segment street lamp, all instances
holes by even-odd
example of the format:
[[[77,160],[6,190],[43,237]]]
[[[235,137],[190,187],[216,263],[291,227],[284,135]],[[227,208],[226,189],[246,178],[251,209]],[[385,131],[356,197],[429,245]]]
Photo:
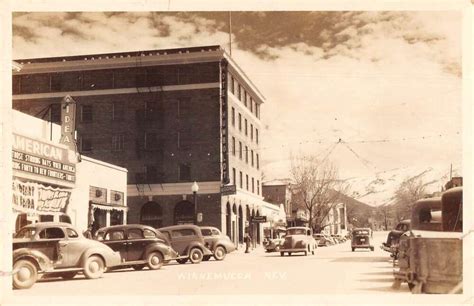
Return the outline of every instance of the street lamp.
[[[197,203],[197,193],[199,189],[199,187],[196,181],[195,180],[191,188],[193,194],[194,206],[194,213],[195,223],[197,226],[198,220]]]

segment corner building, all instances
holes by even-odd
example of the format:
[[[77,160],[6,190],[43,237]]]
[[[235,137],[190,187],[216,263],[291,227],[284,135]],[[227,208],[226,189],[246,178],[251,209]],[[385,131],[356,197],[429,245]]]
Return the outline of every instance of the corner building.
[[[170,225],[195,222],[197,213],[201,216],[199,224],[218,227],[235,242],[242,242],[246,232],[251,234],[255,242],[259,243],[263,232],[260,224],[252,222],[252,216],[262,215],[260,153],[261,131],[260,110],[264,97],[236,63],[220,46],[201,47],[48,58],[18,59],[23,69],[13,73],[13,107],[18,110],[56,123],[60,122],[60,101],[68,94],[76,101],[77,141],[79,153],[129,169],[127,183],[128,223],[148,224],[156,228]],[[195,195],[191,187],[195,180],[199,189]],[[225,185],[229,188],[222,192]]]

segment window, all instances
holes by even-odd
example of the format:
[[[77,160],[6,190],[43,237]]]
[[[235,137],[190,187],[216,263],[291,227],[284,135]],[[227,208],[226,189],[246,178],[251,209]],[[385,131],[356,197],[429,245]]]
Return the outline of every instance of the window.
[[[242,116],[239,112],[238,121],[239,132],[240,131],[242,130]]]
[[[112,138],[112,151],[123,151],[124,147],[124,135],[113,135]]]
[[[245,162],[248,163],[248,154],[249,156],[248,152],[248,148],[249,147],[245,146]]]
[[[124,108],[124,102],[113,102],[112,107],[112,120],[116,121],[117,120],[123,120],[124,118],[125,109]]]
[[[253,194],[255,192],[254,187],[254,179],[252,176],[251,181],[251,190]]]
[[[260,195],[260,182],[261,181],[257,180],[257,194]]]
[[[242,159],[243,155],[242,142],[239,141],[239,158]]]
[[[258,170],[259,168],[259,155],[257,152],[256,157],[256,166]]]
[[[248,134],[248,123],[246,118],[245,120],[245,133],[246,137]]]
[[[254,102],[252,97],[250,97],[250,110],[253,114],[253,109],[254,107],[253,106]]]
[[[232,155],[235,156],[236,152],[236,147],[235,149],[236,143],[235,137],[232,137]]]
[[[259,133],[258,129],[255,129],[255,133],[256,141],[257,145],[259,142]]]
[[[191,179],[191,167],[188,165],[184,164],[180,164],[179,167],[179,174],[178,174],[180,182],[181,181],[190,181]]]
[[[129,229],[128,232],[128,239],[141,239],[143,238],[143,234],[141,230],[142,229]]]
[[[253,130],[253,124],[251,124],[250,127],[250,135],[252,142],[253,140],[253,133],[254,135]]]
[[[201,229],[202,235],[205,236],[211,236],[213,235],[211,230],[210,229],[202,228]]]
[[[112,230],[108,232],[107,233],[104,238],[104,240],[108,241],[119,240],[124,240],[125,237],[124,232],[123,230]]]
[[[102,89],[113,88],[113,75],[112,71],[108,70],[94,70],[88,71],[83,73],[83,89],[87,90]]]
[[[236,170],[234,167],[232,170],[232,179],[233,177],[232,183],[237,186],[236,177]]]
[[[81,110],[81,121],[84,122],[92,122],[93,118],[93,112],[92,105],[82,105]]]
[[[254,164],[254,152],[255,151],[251,150],[251,165],[253,168]]]
[[[79,237],[78,233],[74,230],[70,228],[66,228],[66,231],[68,238],[77,238]]]
[[[86,137],[82,137],[80,138],[81,140],[80,142],[81,152],[88,152],[92,151],[92,143],[91,139],[90,139]]]
[[[240,183],[239,181],[240,185],[239,183],[241,190],[243,187],[243,174],[241,170],[239,173],[240,179]]]
[[[179,230],[173,230],[171,233],[171,235],[174,239],[175,238],[186,236],[194,236],[195,234],[195,233],[193,229],[181,229]]]
[[[255,114],[257,118],[259,118],[260,112],[259,108],[260,108],[258,104],[256,104],[255,107]]]
[[[146,175],[146,180],[148,183],[153,182],[157,180],[157,170],[155,166],[154,166],[149,165],[145,167]]]
[[[232,126],[235,126],[235,109],[236,108],[232,107],[231,112],[231,120]]]
[[[242,88],[240,84],[238,84],[238,91],[237,96],[240,101],[242,101],[242,96],[241,98],[242,92]]]
[[[155,238],[157,237],[155,233],[152,231],[148,229],[144,229],[143,232],[144,239],[145,238]]]
[[[61,122],[61,104],[57,103],[56,104],[52,104],[50,105],[51,109],[51,116],[50,120],[51,122],[60,124]]]
[[[229,88],[232,94],[234,94],[234,80],[233,76],[229,74]]]
[[[220,236],[221,234],[219,230],[212,228],[214,229],[211,229],[213,235],[217,235]]]
[[[156,120],[158,116],[158,103],[153,101],[154,102],[147,101],[145,104],[145,119],[148,120]]]
[[[53,227],[51,228],[47,228],[43,230],[39,233],[39,237],[43,239],[58,239],[65,238],[65,235],[62,229],[57,227]]]
[[[155,133],[145,133],[145,144],[144,148],[147,150],[153,150],[158,149],[159,142],[158,141],[157,134]]]
[[[246,91],[244,89],[243,91],[243,96],[244,104],[247,108],[247,97],[248,95]]]
[[[246,175],[246,190],[249,190],[249,177],[250,176]]]

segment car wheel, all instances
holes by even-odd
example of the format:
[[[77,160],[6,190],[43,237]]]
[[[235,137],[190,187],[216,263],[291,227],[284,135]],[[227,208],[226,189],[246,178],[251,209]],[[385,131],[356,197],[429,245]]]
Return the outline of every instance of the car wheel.
[[[312,253],[312,255],[315,255],[315,252],[316,246],[313,246]]]
[[[280,256],[284,256],[284,252],[280,252]]]
[[[201,262],[203,258],[203,252],[198,248],[193,248],[189,253],[189,259],[191,263],[196,264]]]
[[[188,260],[188,258],[183,258],[181,259],[177,259],[176,261],[180,264],[185,264]]]
[[[145,266],[146,265],[133,265],[132,268],[137,271],[138,271],[142,270]]]
[[[355,248],[353,246],[352,248],[352,252],[354,252]]]
[[[211,257],[210,255],[207,255],[203,256],[203,261],[209,261]]]
[[[304,256],[307,256],[308,255],[308,251],[304,251]]]
[[[33,286],[33,284],[37,281],[38,277],[38,273],[37,268],[35,264],[28,260],[18,260],[13,267],[13,271],[17,271],[13,275],[13,287],[16,289],[27,289]]]
[[[290,252],[288,252],[288,254],[290,257],[292,253]]]
[[[60,277],[66,280],[72,279],[76,276],[78,272],[76,271],[72,271],[70,272],[64,272],[59,274]]]
[[[222,246],[217,246],[214,253],[214,258],[219,261],[222,261],[226,256],[226,249]]]
[[[159,252],[151,252],[147,257],[147,266],[148,266],[150,270],[155,270],[159,269],[163,266],[164,262],[164,260],[163,255]]]
[[[86,259],[83,269],[84,269],[84,275],[89,279],[95,279],[101,277],[105,270],[105,266],[104,262],[102,258],[96,255],[93,255]]]
[[[276,246],[274,250],[275,252],[279,252],[280,248],[279,246]]]
[[[374,251],[374,247],[369,248],[372,250],[370,251]]]

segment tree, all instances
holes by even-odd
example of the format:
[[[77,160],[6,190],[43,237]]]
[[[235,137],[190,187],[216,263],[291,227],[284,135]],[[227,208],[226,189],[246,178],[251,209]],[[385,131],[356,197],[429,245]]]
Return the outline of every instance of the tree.
[[[309,225],[315,232],[319,232],[325,227],[324,222],[330,211],[340,202],[339,198],[342,191],[342,182],[337,179],[338,171],[334,164],[329,161],[320,160],[314,155],[296,157],[291,159],[291,172],[295,185],[295,197],[307,211],[309,216]]]
[[[420,199],[426,197],[426,185],[420,176],[415,176],[417,177],[408,178],[403,181],[395,192],[394,199],[394,203],[395,217],[398,222],[404,219],[410,218],[412,209],[415,202]]]

